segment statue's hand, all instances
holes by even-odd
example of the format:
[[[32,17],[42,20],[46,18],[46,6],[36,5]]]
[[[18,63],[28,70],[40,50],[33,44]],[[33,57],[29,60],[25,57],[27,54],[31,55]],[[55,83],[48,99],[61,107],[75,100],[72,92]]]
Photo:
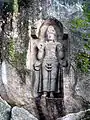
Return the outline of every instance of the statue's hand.
[[[33,65],[34,70],[39,71],[41,66],[41,62],[40,61],[36,61]]]
[[[62,60],[59,62],[62,67],[67,67],[68,65],[68,64],[67,60]]]
[[[38,60],[42,60],[44,55],[44,45],[41,41],[41,43],[39,43],[37,47],[38,47],[38,52],[37,56]]]
[[[44,44],[41,42],[40,42],[37,47],[39,47],[37,48],[41,51],[44,50]]]

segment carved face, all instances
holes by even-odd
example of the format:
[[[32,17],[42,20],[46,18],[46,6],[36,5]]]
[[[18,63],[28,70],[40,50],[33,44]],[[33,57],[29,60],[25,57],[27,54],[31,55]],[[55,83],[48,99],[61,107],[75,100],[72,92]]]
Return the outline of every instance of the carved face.
[[[46,32],[47,36],[47,39],[51,41],[56,40],[56,36],[57,36],[55,28],[53,26],[49,26],[47,30],[47,34]]]

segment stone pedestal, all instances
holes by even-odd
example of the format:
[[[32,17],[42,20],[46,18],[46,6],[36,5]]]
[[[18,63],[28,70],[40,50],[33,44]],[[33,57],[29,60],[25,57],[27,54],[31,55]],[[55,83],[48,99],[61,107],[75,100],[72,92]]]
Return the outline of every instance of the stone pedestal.
[[[41,99],[39,98],[35,98],[35,101],[36,105],[38,112],[37,110],[39,117],[39,119],[42,120],[55,120],[59,117],[65,116],[64,115],[63,100],[62,98],[49,98],[45,97],[47,98],[43,97]]]

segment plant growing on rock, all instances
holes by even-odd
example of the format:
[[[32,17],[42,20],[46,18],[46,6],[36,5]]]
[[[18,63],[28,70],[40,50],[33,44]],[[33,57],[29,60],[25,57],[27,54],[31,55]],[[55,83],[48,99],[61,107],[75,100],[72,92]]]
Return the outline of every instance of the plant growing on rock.
[[[71,30],[72,34],[78,36],[78,39],[80,39],[78,42],[79,45],[80,43],[80,48],[79,48],[77,53],[76,54],[75,60],[76,64],[76,65],[78,69],[79,70],[84,73],[88,73],[90,70],[90,2],[85,2],[82,7],[83,9],[83,16],[74,18],[75,19],[71,20]],[[79,37],[78,35],[79,33]]]

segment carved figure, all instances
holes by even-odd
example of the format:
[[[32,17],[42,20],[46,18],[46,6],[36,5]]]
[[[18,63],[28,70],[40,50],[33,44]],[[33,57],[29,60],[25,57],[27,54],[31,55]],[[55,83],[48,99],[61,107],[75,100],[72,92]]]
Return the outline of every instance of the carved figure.
[[[60,93],[61,91],[61,83],[60,83],[63,76],[62,75],[62,69],[64,56],[64,52],[62,43],[61,43],[57,41],[58,37],[57,39],[57,34],[55,29],[53,25],[49,25],[47,29],[45,34],[46,38],[45,37],[46,41],[40,42],[39,43],[36,48],[36,61],[34,65],[35,74],[36,86],[38,86],[37,93],[40,95],[44,94],[45,96],[50,97],[54,97],[55,92],[56,93]],[[62,32],[59,34],[63,34]],[[62,38],[62,35],[61,36]]]

